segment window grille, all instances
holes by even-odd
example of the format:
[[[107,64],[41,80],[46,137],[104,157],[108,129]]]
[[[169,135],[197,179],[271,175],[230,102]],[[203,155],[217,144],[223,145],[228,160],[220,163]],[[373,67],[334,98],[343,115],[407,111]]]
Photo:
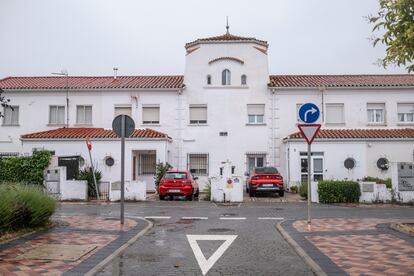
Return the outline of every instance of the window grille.
[[[188,154],[187,159],[187,167],[190,172],[194,175],[201,176],[206,176],[208,175],[209,161],[208,154],[202,153],[198,154]]]
[[[156,154],[140,154],[139,157],[139,175],[154,175],[156,172]]]

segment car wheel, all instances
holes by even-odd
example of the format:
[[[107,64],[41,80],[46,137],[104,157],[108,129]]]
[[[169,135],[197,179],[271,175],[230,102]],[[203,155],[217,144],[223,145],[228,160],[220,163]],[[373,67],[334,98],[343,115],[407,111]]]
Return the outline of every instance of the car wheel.
[[[279,191],[279,197],[284,197],[284,191]]]
[[[165,196],[163,195],[159,195],[159,199],[162,200],[166,199],[165,198]]]
[[[250,190],[249,191],[249,195],[250,197],[254,197],[254,192]]]
[[[249,193],[249,189],[247,185],[246,188],[246,193]]]
[[[194,194],[192,193],[191,195],[187,196],[187,200],[192,201],[194,200]]]

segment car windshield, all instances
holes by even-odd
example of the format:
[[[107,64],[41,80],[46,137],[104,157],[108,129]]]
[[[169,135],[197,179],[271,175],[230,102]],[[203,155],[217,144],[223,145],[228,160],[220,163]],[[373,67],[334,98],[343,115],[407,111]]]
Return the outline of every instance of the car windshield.
[[[187,175],[185,174],[187,173],[181,172],[168,172],[170,173],[166,173],[165,176],[166,179],[185,179]]]
[[[278,170],[274,167],[263,167],[259,168],[256,168],[255,171],[256,174],[277,174],[278,172]]]

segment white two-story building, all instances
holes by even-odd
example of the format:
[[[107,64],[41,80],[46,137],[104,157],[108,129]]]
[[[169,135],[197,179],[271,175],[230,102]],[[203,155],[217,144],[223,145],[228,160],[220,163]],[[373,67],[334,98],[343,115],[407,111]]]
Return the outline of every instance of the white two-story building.
[[[133,117],[137,129],[126,142],[126,180],[146,180],[148,191],[154,188],[152,179],[156,162],[167,162],[179,169],[187,169],[199,177],[201,186],[205,185],[206,177],[220,174],[223,161],[231,161],[235,175],[242,175],[255,166],[274,166],[279,169],[288,185],[294,185],[306,179],[306,143],[297,133],[297,110],[302,103],[313,102],[320,107],[322,129],[313,146],[312,171],[314,179],[357,179],[367,176],[386,178],[390,176],[387,164],[394,162],[413,162],[414,150],[414,75],[270,75],[268,65],[268,43],[254,38],[234,36],[227,31],[224,35],[196,40],[186,44],[186,63],[184,76],[110,76],[100,77],[84,76],[8,77],[0,80],[0,86],[11,101],[12,108],[5,108],[3,121],[0,127],[0,152],[1,156],[30,154],[34,149],[47,149],[59,156],[62,163],[71,158],[79,160],[81,165],[89,162],[85,140],[89,137],[93,145],[92,154],[94,162],[102,172],[104,181],[118,181],[120,177],[120,141],[111,130],[113,118],[120,113]]]

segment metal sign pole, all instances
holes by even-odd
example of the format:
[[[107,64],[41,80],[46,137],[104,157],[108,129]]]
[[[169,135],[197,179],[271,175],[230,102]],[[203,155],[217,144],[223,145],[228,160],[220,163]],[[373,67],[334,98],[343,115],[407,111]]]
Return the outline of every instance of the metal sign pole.
[[[125,115],[122,115],[121,126],[121,213],[120,222],[123,226],[124,222],[124,179],[125,159]]]
[[[307,195],[307,217],[308,229],[310,232],[311,228],[311,186],[311,145],[309,142],[308,146],[307,161],[308,172]]]

